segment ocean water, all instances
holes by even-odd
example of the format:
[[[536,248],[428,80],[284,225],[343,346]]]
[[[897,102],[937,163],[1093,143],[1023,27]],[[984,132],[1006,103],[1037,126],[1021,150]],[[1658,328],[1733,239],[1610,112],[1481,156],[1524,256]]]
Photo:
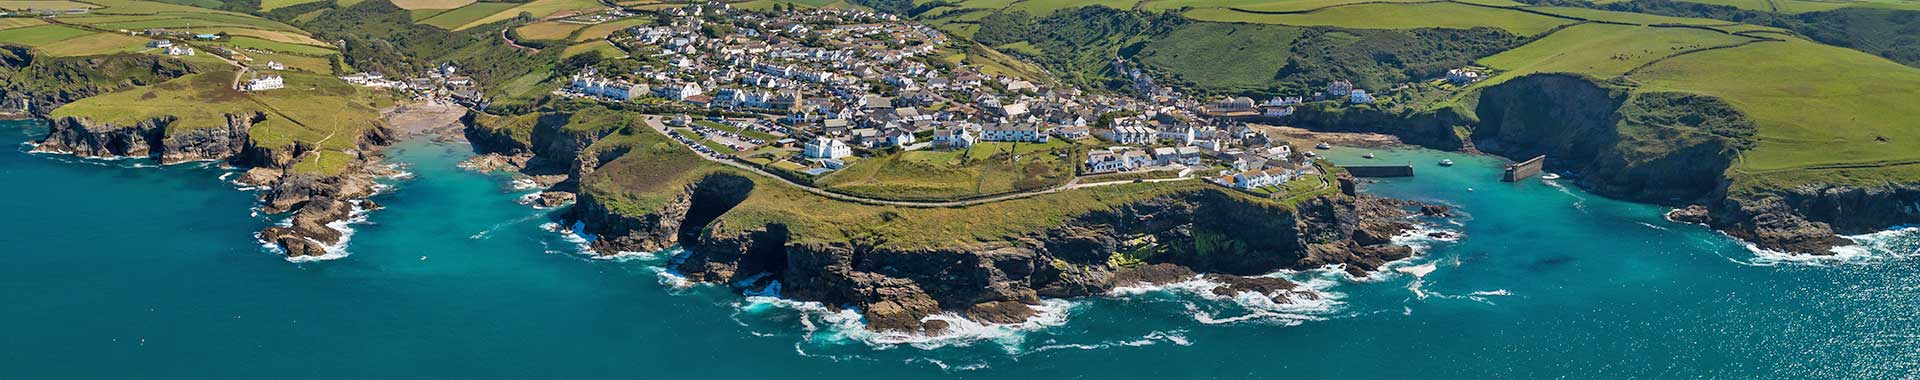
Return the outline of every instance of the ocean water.
[[[1420,176],[1370,184],[1371,193],[1453,205],[1461,212],[1455,241],[1408,238],[1426,254],[1369,279],[1353,279],[1328,271],[1275,274],[1308,283],[1323,299],[1284,305],[1206,295],[1194,284],[1128,290],[1090,299],[1048,302],[1045,316],[1018,326],[969,326],[945,337],[891,336],[860,331],[858,317],[765,296],[741,297],[722,287],[684,284],[660,268],[675,252],[633,253],[609,261],[582,256],[576,238],[555,232],[547,213],[514,203],[531,190],[515,189],[508,176],[470,173],[455,167],[468,148],[413,140],[396,146],[389,155],[414,175],[373,199],[387,206],[357,223],[345,257],[320,262],[288,263],[250,236],[277,219],[250,213],[253,196],[220,179],[232,170],[205,163],[157,167],[139,160],[103,161],[24,153],[41,128],[30,122],[0,122],[0,179],[0,210],[0,346],[0,378],[394,378],[1165,379],[1397,379],[1584,378],[1901,379],[1920,375],[1920,230],[1901,230],[1861,238],[1873,245],[1839,259],[1803,260],[1757,252],[1701,227],[1665,222],[1658,207],[1614,201],[1580,191],[1566,181],[1498,183],[1499,159],[1421,150],[1380,151],[1376,162],[1413,162]],[[1358,150],[1330,151],[1336,162],[1361,162]],[[1449,169],[1432,164],[1443,157],[1460,163]]]

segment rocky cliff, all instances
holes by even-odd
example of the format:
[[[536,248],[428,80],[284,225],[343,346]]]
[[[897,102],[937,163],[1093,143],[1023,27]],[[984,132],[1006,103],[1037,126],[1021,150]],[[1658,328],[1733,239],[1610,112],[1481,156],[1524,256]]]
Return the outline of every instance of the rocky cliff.
[[[227,160],[247,150],[250,144],[249,133],[252,126],[266,118],[262,112],[242,115],[225,115],[225,123],[217,126],[177,126],[171,116],[140,121],[131,125],[116,125],[95,123],[85,119],[70,117],[55,119],[51,125],[48,134],[35,149],[46,152],[62,152],[84,157],[149,157],[164,164],[201,160]]]
[[[252,126],[267,118],[263,113],[225,115],[225,122],[219,125],[197,126],[179,125],[173,117],[156,118],[125,125],[97,123],[81,118],[67,117],[54,120],[46,136],[36,146],[35,151],[62,153],[85,157],[144,157],[165,164],[205,160],[222,161],[234,166],[250,168],[237,182],[266,188],[260,209],[269,214],[289,213],[290,226],[265,228],[260,234],[261,239],[277,245],[290,257],[325,255],[327,247],[341,241],[342,233],[327,225],[349,218],[357,205],[363,209],[379,207],[361,199],[374,193],[373,177],[382,169],[366,165],[369,157],[359,156],[358,162],[339,174],[290,173],[290,169],[314,149],[302,142],[280,147],[255,145],[251,137]],[[382,126],[357,137],[363,152],[392,141],[391,134]]]
[[[1852,243],[1836,234],[1860,234],[1898,225],[1920,223],[1920,183],[1889,182],[1879,186],[1806,185],[1792,188],[1738,186],[1728,172],[1740,152],[1753,146],[1754,124],[1735,108],[1716,98],[1692,94],[1652,92],[1632,93],[1622,87],[1567,74],[1538,74],[1518,78],[1483,91],[1476,110],[1480,122],[1473,128],[1472,139],[1478,149],[1518,160],[1546,154],[1548,170],[1573,174],[1584,188],[1606,196],[1669,205],[1706,205],[1680,214],[1685,220],[1702,222],[1768,250],[1828,255],[1833,247]]]
[[[944,323],[927,317],[946,312],[983,322],[1014,323],[1032,316],[1041,297],[1074,297],[1102,294],[1118,286],[1186,281],[1204,272],[1230,286],[1222,292],[1254,291],[1283,301],[1298,289],[1286,280],[1243,277],[1287,269],[1310,269],[1339,264],[1357,276],[1413,254],[1410,248],[1390,245],[1390,238],[1411,228],[1410,204],[1379,198],[1341,194],[1323,196],[1289,207],[1215,189],[1175,193],[1076,216],[1057,226],[1006,239],[932,247],[900,248],[861,239],[796,240],[785,224],[730,225],[721,216],[755,192],[755,180],[725,171],[710,174],[682,188],[679,195],[652,212],[623,214],[607,209],[592,191],[584,194],[569,216],[600,237],[593,243],[598,252],[655,251],[679,244],[687,251],[670,265],[691,280],[757,289],[777,280],[783,297],[853,307],[865,316],[870,327],[887,330],[929,332],[945,328]]]

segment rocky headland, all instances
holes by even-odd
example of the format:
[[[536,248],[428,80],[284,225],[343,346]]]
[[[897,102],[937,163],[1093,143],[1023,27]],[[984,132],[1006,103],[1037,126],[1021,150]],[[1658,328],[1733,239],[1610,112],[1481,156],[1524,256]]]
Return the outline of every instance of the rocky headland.
[[[164,164],[200,161],[216,161],[247,170],[233,181],[240,185],[262,189],[258,211],[268,214],[287,214],[288,225],[269,227],[257,234],[261,240],[276,245],[290,258],[323,256],[343,238],[343,232],[330,225],[349,219],[354,212],[378,209],[378,205],[365,199],[377,191],[376,178],[393,174],[393,170],[377,163],[377,149],[394,141],[393,131],[384,124],[374,126],[355,138],[352,161],[337,173],[317,173],[294,170],[297,163],[316,155],[315,148],[302,142],[280,147],[257,145],[251,135],[254,125],[266,119],[263,113],[225,115],[224,125],[210,126],[178,125],[173,118],[158,118],[127,125],[96,123],[82,118],[66,117],[52,120],[47,136],[37,143],[35,151],[95,158],[142,157]]]
[[[1359,277],[1416,254],[1411,248],[1392,244],[1393,237],[1414,231],[1421,204],[1353,194],[1353,178],[1341,178],[1338,190],[1289,205],[1199,183],[1087,211],[1063,213],[1060,223],[1028,223],[1032,228],[990,238],[926,239],[935,243],[909,243],[872,236],[828,236],[822,229],[860,228],[812,221],[763,219],[753,215],[809,213],[807,208],[760,209],[764,199],[789,197],[878,213],[882,224],[889,218],[916,218],[919,213],[1005,217],[995,208],[917,209],[848,204],[808,195],[784,184],[699,161],[691,152],[663,144],[664,136],[638,142],[601,143],[612,135],[634,137],[618,128],[586,128],[569,122],[579,115],[551,114],[525,117],[525,126],[491,115],[470,115],[468,136],[480,158],[471,161],[548,173],[563,170],[568,178],[555,184],[556,193],[577,194],[577,204],[559,214],[562,224],[578,224],[595,237],[591,248],[600,255],[685,248],[668,266],[691,281],[729,285],[740,290],[776,289],[784,298],[858,310],[872,329],[934,334],[948,327],[937,315],[954,315],[985,323],[1019,323],[1035,315],[1042,299],[1103,295],[1119,287],[1162,284],[1205,279],[1221,285],[1211,291],[1227,294],[1256,293],[1283,303],[1313,295],[1290,280],[1261,276],[1275,271],[1339,268]],[[611,189],[633,184],[654,188],[646,196],[660,199],[637,207],[632,194]],[[650,171],[652,178],[629,177],[628,165]],[[662,173],[660,167],[684,167],[689,169]],[[944,233],[916,228],[914,234]]]

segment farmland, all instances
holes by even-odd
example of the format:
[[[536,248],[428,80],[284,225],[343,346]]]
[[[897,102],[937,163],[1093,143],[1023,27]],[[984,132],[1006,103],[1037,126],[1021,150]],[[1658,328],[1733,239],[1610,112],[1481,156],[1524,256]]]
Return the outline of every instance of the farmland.
[[[1216,8],[1198,9],[1184,13],[1187,17],[1206,21],[1262,23],[1301,26],[1332,26],[1349,28],[1372,29],[1457,28],[1489,27],[1500,28],[1519,35],[1528,36],[1539,34],[1572,21],[1541,15],[1450,3],[1418,3],[1414,4],[1365,4],[1328,8],[1305,13],[1266,14]],[[1446,17],[1434,17],[1441,14],[1450,15]]]

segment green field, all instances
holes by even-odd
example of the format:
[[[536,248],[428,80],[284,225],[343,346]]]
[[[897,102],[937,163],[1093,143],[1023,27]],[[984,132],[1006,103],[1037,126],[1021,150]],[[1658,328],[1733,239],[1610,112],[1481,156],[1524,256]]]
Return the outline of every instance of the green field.
[[[260,7],[262,11],[271,11],[277,9],[295,5],[326,1],[324,0],[261,0]]]
[[[94,5],[80,2],[61,0],[0,0],[0,10],[10,10],[23,11],[31,9],[37,10],[42,9],[60,10],[77,9],[87,9],[98,8]]]
[[[474,2],[474,0],[391,0],[391,3],[400,8],[410,10],[433,9],[454,9],[463,7]]]
[[[1238,90],[1258,90],[1272,86],[1279,71],[1287,65],[1292,54],[1289,46],[1303,33],[1300,28],[1276,25],[1215,23],[1199,23],[1177,29],[1169,34],[1146,45],[1135,57],[1143,64],[1164,68],[1182,80],[1204,87],[1229,91]]]
[[[1699,18],[1676,17],[1641,13],[1611,11],[1587,8],[1567,7],[1530,7],[1529,10],[1539,11],[1551,14],[1605,22],[1630,23],[1644,25],[1662,24],[1683,25],[1729,25],[1737,23],[1728,21]]]
[[[520,39],[529,40],[567,40],[575,31],[589,26],[584,24],[562,22],[558,21],[542,21],[521,26],[514,29]]]
[[[0,18],[0,30],[3,30],[41,25],[45,25],[45,22],[35,18]]]
[[[1059,185],[1073,176],[1077,146],[1070,142],[1056,140],[1043,144],[987,142],[978,144],[966,150],[923,150],[909,151],[859,160],[840,170],[824,175],[816,181],[822,187],[842,192],[887,199],[914,200],[943,200],[1039,189]]]
[[[1572,26],[1520,47],[1481,59],[1478,63],[1504,72],[1479,84],[1483,87],[1500,83],[1513,78],[1539,72],[1558,72],[1582,74],[1601,79],[1619,76],[1638,66],[1687,51],[1739,44],[1753,39],[1697,29],[1640,27],[1602,24],[1582,24]]]
[[[1920,1],[1908,0],[1870,0],[1858,1],[1836,0],[1680,0],[1683,1],[1706,4],[1725,5],[1750,10],[1773,12],[1792,14],[1823,11],[1851,7],[1876,8],[1911,10],[1920,10]]]
[[[61,25],[42,25],[28,27],[0,30],[0,43],[6,43],[34,47],[42,47],[57,42],[94,33],[90,31]]]
[[[1522,12],[1448,3],[1417,3],[1413,4],[1365,4],[1328,8],[1307,13],[1277,14],[1265,14],[1213,8],[1191,10],[1184,15],[1194,19],[1209,21],[1262,23],[1301,26],[1333,26],[1349,28],[1374,29],[1450,28],[1495,27],[1525,36],[1536,35],[1573,21]]]
[[[609,58],[617,58],[626,57],[627,53],[608,42],[604,41],[590,41],[572,45],[567,47],[562,53],[563,58],[577,55],[593,51],[599,51],[602,57]]]
[[[654,19],[642,17],[635,17],[596,24],[580,30],[574,37],[574,41],[584,41],[605,39],[613,33],[617,31],[636,26],[651,25],[654,23]]]
[[[561,13],[592,10],[604,8],[602,4],[594,0],[535,0],[530,2],[511,7],[498,12],[476,18],[450,29],[455,30],[461,30],[510,19],[524,12],[529,13],[538,20]],[[477,3],[448,13],[452,14],[483,3]],[[446,27],[442,24],[436,23],[433,25]],[[442,15],[434,18],[446,17]]]
[[[44,54],[55,56],[85,56],[110,54],[120,52],[132,52],[144,49],[149,39],[112,33],[95,33],[62,40],[56,43],[40,47],[39,51]]]
[[[1135,5],[1136,0],[1023,0],[1010,5],[1006,10],[1018,10],[1025,11],[1037,17],[1049,15],[1055,11],[1068,8],[1099,5],[1117,9],[1129,9]]]
[[[518,4],[508,3],[474,3],[469,5],[436,14],[428,18],[417,20],[421,23],[450,30],[458,28],[478,20],[489,17],[515,7]]]
[[[316,46],[278,42],[244,36],[234,36],[221,43],[243,48],[247,48],[309,56],[322,57],[336,54],[335,50]]]
[[[1357,4],[1371,3],[1418,2],[1426,2],[1426,0],[1149,0],[1144,3],[1144,9],[1158,11],[1185,8],[1201,9],[1205,8],[1220,9],[1235,8],[1254,11],[1267,12],[1294,12]]]
[[[1914,149],[1911,142],[1920,141],[1920,128],[1915,128],[1914,120],[1920,120],[1920,90],[1920,70],[1856,51],[1795,39],[1784,42],[1761,42],[1740,47],[1689,54],[1662,61],[1633,76],[1644,85],[1642,91],[1665,90],[1697,93],[1720,97],[1741,110],[1758,124],[1758,146],[1741,157],[1734,170],[1746,174],[1768,174],[1795,171],[1819,172],[1819,168],[1847,165],[1885,165],[1920,161],[1920,149]],[[1828,182],[1845,183],[1845,178],[1827,178]]]

